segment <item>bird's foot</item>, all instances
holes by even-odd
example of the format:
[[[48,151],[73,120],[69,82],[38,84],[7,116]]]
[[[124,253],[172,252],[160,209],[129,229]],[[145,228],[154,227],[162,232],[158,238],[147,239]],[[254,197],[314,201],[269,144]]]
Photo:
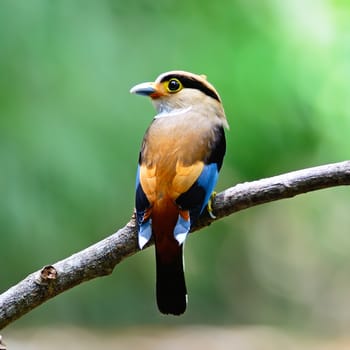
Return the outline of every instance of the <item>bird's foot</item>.
[[[216,217],[213,212],[212,203],[214,199],[215,198],[217,193],[214,191],[212,192],[207,205],[207,210],[209,214],[212,219],[216,219]]]

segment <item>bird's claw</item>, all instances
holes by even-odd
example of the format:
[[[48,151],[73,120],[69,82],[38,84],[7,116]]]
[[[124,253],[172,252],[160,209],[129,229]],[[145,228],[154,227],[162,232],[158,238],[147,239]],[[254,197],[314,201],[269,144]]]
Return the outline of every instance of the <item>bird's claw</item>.
[[[214,199],[215,198],[217,193],[214,191],[212,192],[207,205],[207,210],[209,214],[212,219],[216,219],[216,217],[213,212],[212,203]]]

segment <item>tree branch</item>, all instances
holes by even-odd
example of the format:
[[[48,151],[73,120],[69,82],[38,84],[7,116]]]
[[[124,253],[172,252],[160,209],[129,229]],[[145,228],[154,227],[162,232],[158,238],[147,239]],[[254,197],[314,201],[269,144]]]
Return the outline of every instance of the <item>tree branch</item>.
[[[33,273],[29,275],[23,280],[0,295],[0,330],[4,327],[46,301],[71,288],[94,278],[111,274],[115,266],[127,257],[139,251],[137,244],[137,235],[135,221],[133,217],[128,224],[115,233],[99,242],[69,257]],[[252,207],[260,204],[291,197],[304,193],[330,187],[345,185],[350,185],[350,160],[338,163],[330,164],[296,171],[265,179],[236,185],[218,194],[213,201],[213,209],[216,216],[215,221],[238,211]],[[199,230],[214,221],[209,215],[203,214],[193,231]]]

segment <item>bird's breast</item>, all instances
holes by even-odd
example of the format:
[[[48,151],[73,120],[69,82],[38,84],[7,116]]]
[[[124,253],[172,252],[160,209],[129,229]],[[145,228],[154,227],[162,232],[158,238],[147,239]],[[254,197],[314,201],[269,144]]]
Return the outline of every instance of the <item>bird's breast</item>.
[[[142,148],[140,160],[140,179],[141,185],[148,199],[152,203],[169,198],[174,201],[180,195],[188,190],[198,178],[204,166],[204,160],[210,150],[210,140],[214,135],[210,127],[205,128],[205,123],[199,124],[192,119],[166,117],[154,120],[145,135]]]
[[[214,136],[212,128],[206,119],[195,115],[190,114],[189,116],[164,117],[159,119],[155,119],[147,131],[144,140],[142,155],[142,160],[147,166],[151,166],[155,163],[159,164],[164,163],[175,166],[179,159],[184,165],[190,165],[199,160],[203,160],[209,148],[210,141]]]

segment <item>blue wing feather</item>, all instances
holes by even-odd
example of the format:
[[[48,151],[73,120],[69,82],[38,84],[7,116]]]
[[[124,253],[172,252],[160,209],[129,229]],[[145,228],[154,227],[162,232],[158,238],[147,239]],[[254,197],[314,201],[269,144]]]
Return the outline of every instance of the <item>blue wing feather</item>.
[[[218,167],[216,163],[210,163],[212,164],[205,165],[203,170],[197,181],[199,186],[204,188],[205,190],[205,194],[200,213],[201,214],[204,209],[208,203],[208,202],[213,191],[217,183],[219,174]]]
[[[136,194],[135,198],[136,212],[136,220],[139,228],[138,239],[138,243],[141,250],[145,244],[149,241],[152,235],[151,219],[144,220],[145,215],[146,211],[150,206],[150,204],[141,186],[140,181],[140,166],[138,166],[136,178]]]

